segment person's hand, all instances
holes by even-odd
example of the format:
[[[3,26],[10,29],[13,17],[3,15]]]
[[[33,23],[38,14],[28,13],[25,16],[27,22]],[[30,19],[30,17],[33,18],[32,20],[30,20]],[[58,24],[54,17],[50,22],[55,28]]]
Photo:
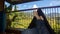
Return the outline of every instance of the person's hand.
[[[33,11],[33,15],[37,18],[37,20],[41,19],[39,20],[43,20],[45,19],[41,16],[38,16],[38,14],[37,9]]]
[[[33,15],[36,16],[37,16],[37,9],[35,10],[33,10]]]
[[[33,15],[37,18],[37,20],[41,18],[38,16],[38,14],[37,9],[33,11]]]
[[[41,20],[45,20],[44,19],[41,15],[40,18]]]

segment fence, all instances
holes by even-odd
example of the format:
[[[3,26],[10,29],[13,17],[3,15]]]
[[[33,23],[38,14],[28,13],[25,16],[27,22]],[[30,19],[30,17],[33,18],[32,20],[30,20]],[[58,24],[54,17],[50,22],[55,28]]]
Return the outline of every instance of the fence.
[[[60,7],[48,7],[50,8],[46,8],[42,9],[43,13],[45,14],[48,21],[50,25],[54,30],[56,33],[57,34],[59,34],[60,30],[60,9],[59,11]]]
[[[8,11],[9,15],[8,13],[9,19],[13,19],[11,20],[13,21],[9,20],[11,24],[7,24],[9,25],[8,28],[9,26],[15,28],[20,28],[16,26],[19,25],[17,26],[21,26],[21,28],[27,28],[27,24],[29,27],[29,23],[32,21],[33,17],[33,11],[34,9],[24,9],[26,10],[22,10],[9,12]],[[59,34],[60,30],[60,6],[54,6],[50,7],[41,7],[41,9],[45,15],[52,29],[55,29],[53,30],[57,33],[55,34]],[[29,21],[24,21],[27,20]],[[34,8],[36,9],[38,8]],[[14,15],[15,15],[15,16],[14,17]],[[12,16],[13,16],[13,17],[12,18]],[[16,17],[16,18],[15,19],[15,17]],[[20,22],[19,23],[19,21],[20,21]],[[23,23],[25,24],[22,24]]]

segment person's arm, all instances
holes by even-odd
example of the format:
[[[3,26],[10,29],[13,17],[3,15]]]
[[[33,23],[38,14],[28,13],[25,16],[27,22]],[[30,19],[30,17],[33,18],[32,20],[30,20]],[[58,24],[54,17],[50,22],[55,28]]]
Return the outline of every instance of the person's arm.
[[[41,16],[39,16],[41,20],[43,20],[45,19]]]
[[[40,19],[40,17],[39,17],[36,9],[35,11],[34,9],[33,14],[37,19]]]

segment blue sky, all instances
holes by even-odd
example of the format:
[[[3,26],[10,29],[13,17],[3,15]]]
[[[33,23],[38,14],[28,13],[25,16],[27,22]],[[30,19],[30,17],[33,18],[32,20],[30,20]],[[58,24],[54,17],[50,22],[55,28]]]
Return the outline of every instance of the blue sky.
[[[33,5],[35,5],[39,7],[43,7],[54,6],[60,6],[60,0],[48,0],[50,1],[46,0],[41,0],[43,1],[38,1],[25,3],[21,4],[17,4],[16,7],[17,5],[17,10],[28,9],[33,7]],[[9,5],[10,4],[5,2],[5,3],[8,7]],[[13,4],[13,8],[12,11],[14,9],[14,5]],[[59,11],[60,13],[60,10]]]
[[[51,6],[55,6],[60,5],[60,3],[59,5],[60,1],[38,1],[34,2],[31,2],[22,4],[18,4],[17,6],[19,11],[21,9],[25,9],[32,8],[34,6],[32,5],[37,5],[39,7],[44,7]]]
[[[38,1],[26,3],[20,4],[17,5],[17,10],[25,9],[32,8],[34,6],[32,5],[37,5],[39,7],[44,7],[51,6],[55,6],[60,5],[60,0],[54,0],[56,1],[52,0],[47,1],[49,0],[41,0],[43,1]],[[6,3],[9,7],[9,4],[5,2],[5,5]],[[14,7],[14,6],[13,5],[13,7]]]

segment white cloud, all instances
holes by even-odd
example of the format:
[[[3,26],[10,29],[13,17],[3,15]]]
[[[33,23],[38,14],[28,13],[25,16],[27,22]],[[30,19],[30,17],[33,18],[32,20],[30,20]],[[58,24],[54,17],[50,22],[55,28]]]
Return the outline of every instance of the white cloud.
[[[33,8],[37,8],[39,7],[35,4],[34,3]]]
[[[50,4],[50,6],[53,6],[60,5],[60,1],[51,1]]]

